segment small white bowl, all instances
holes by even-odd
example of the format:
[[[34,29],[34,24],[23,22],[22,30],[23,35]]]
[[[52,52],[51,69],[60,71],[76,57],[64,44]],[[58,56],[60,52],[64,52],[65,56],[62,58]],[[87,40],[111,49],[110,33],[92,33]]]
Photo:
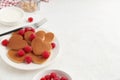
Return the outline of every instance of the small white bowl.
[[[72,80],[72,79],[69,74],[61,70],[58,70],[55,69],[51,70],[47,70],[41,71],[38,73],[36,73],[38,74],[34,76],[32,80],[40,80],[40,78],[44,77],[46,75],[51,74],[49,73],[54,72],[59,76],[63,76],[68,78],[68,80]]]
[[[21,9],[17,7],[5,7],[7,8],[2,8],[0,11],[0,23],[5,25],[9,25],[10,26],[15,25],[21,21],[24,17],[24,11]]]

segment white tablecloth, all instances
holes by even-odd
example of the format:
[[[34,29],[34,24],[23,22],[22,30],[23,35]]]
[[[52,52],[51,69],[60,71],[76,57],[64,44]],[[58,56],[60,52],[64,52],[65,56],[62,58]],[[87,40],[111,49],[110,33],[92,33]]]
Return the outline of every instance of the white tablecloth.
[[[50,3],[41,3],[40,16],[44,16],[49,20],[46,24],[41,27],[43,27],[55,33],[59,40],[60,45],[60,49],[59,54],[56,59],[54,63],[47,67],[43,69],[32,71],[22,71],[15,69],[11,67],[6,64],[0,59],[0,80],[31,80],[35,76],[37,72],[48,69],[60,69],[70,74],[73,79],[74,80],[120,80],[120,9],[120,1],[114,0],[51,0]],[[1,28],[0,29],[0,33],[1,32],[5,31]]]

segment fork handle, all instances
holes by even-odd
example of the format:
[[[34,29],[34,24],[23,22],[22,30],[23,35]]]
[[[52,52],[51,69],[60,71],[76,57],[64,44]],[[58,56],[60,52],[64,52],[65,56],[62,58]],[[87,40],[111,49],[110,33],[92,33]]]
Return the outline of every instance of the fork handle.
[[[13,32],[17,31],[23,28],[18,28],[13,30],[0,34],[0,37]]]

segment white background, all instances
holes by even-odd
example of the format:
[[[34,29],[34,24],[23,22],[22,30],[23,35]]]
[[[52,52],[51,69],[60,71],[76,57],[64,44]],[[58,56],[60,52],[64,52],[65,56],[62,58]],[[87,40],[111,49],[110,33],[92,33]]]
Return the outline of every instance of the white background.
[[[59,40],[60,44],[60,51],[58,56],[57,57],[55,62],[49,66],[43,69],[32,71],[21,71],[13,68],[7,65],[0,59],[0,80],[31,80],[35,76],[37,72],[48,69],[60,69],[70,74],[73,79],[74,80],[120,80],[120,1],[114,0],[52,0],[48,3],[41,3],[41,9],[40,16],[45,16],[48,20],[48,21],[43,27],[55,33]],[[1,27],[0,32],[2,32],[3,31]]]

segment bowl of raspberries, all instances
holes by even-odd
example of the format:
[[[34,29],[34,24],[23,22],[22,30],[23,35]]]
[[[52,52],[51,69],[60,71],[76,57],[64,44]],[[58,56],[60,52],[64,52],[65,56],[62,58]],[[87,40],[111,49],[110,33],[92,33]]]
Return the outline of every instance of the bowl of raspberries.
[[[37,72],[37,76],[36,74],[35,77],[31,80],[72,80],[72,79],[69,74],[61,70],[58,70],[54,69],[52,70],[48,70],[40,71],[38,74]]]

